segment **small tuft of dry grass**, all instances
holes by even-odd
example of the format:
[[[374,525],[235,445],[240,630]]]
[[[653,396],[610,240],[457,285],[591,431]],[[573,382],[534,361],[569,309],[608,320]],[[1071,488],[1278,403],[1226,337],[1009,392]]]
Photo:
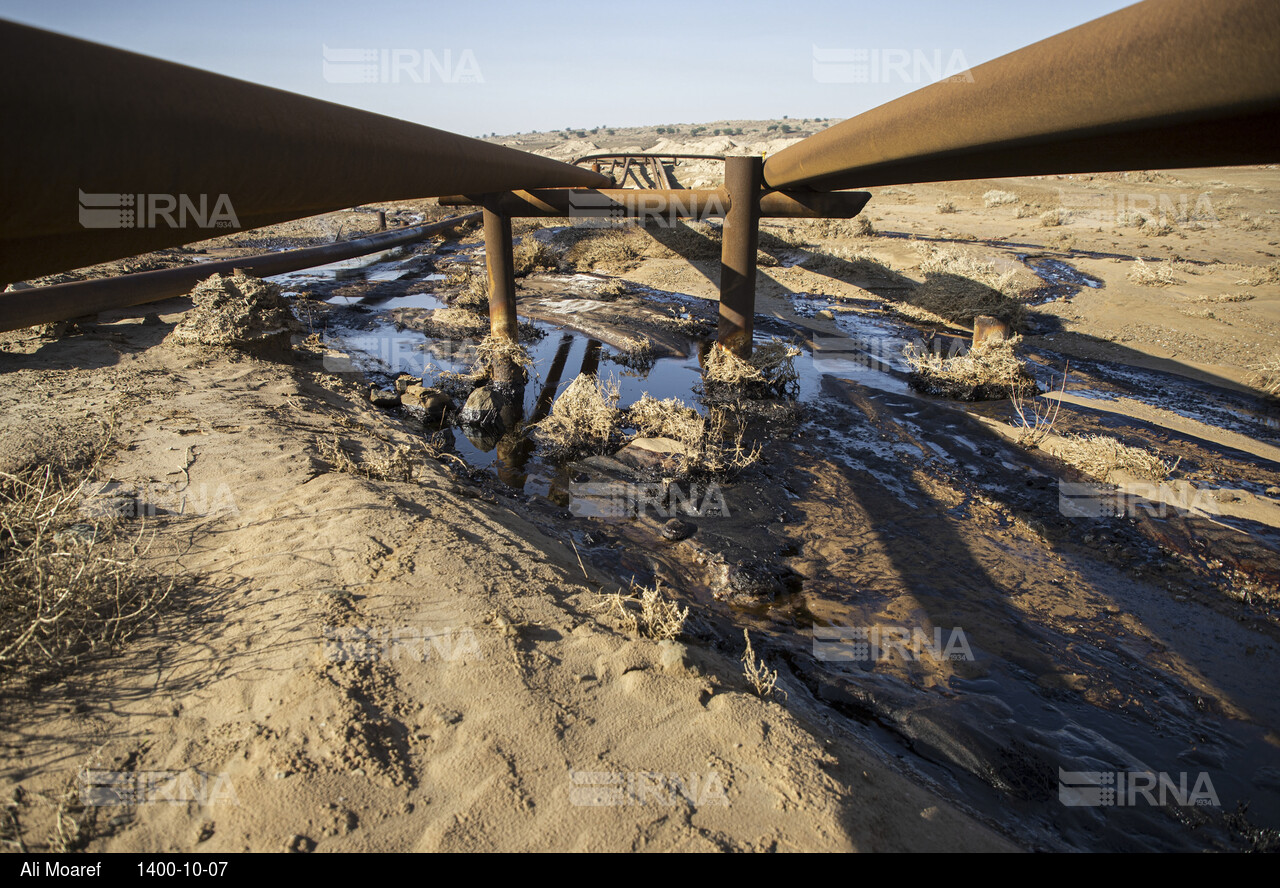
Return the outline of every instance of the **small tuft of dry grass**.
[[[370,451],[369,449],[359,450],[351,443],[343,440],[335,432],[331,438],[316,439],[317,450],[321,458],[331,466],[332,470],[380,481],[413,481],[416,462],[410,448],[404,445]]]
[[[591,374],[579,374],[555,401],[549,415],[533,427],[533,434],[546,453],[554,459],[568,459],[591,453],[603,453],[612,449],[620,432],[622,415],[617,406],[620,394],[618,384],[613,381],[604,382]]]
[[[746,648],[742,657],[743,671],[744,676],[757,695],[762,698],[766,698],[772,695],[777,688],[778,671],[774,670],[769,670],[763,659],[757,661],[750,640],[748,631],[744,629],[744,637],[746,644]]]
[[[1280,396],[1280,359],[1274,358],[1258,363],[1252,369],[1251,383],[1272,397]]]
[[[939,214],[954,214],[959,213],[959,210],[955,203],[950,201],[946,201],[938,204],[936,208]]]
[[[1156,286],[1161,287],[1175,284],[1180,281],[1175,275],[1172,267],[1168,262],[1162,263],[1148,264],[1139,257],[1135,262],[1128,275],[1129,279],[1142,286]]]
[[[1123,444],[1117,439],[1103,435],[1071,435],[1055,451],[1055,455],[1089,475],[1105,481],[1114,470],[1123,469],[1144,480],[1163,481],[1175,471],[1180,459],[1170,463],[1148,450]]]
[[[476,347],[476,366],[472,377],[482,377],[487,374],[492,375],[495,368],[505,363],[517,367],[531,367],[533,362],[524,346],[504,338],[487,335]]]
[[[995,400],[1039,392],[1035,379],[1013,349],[1020,340],[1016,337],[1010,340],[987,340],[973,346],[967,353],[949,358],[923,350],[915,343],[909,344],[903,353],[912,369],[908,382],[918,390],[932,395],[968,401]]]
[[[990,190],[983,195],[984,205],[988,208],[1019,203],[1019,198],[1017,194],[1010,192],[998,190]]]
[[[676,602],[667,600],[661,593],[661,582],[657,581],[652,588],[637,586],[633,581],[629,592],[625,595],[620,591],[606,597],[605,605],[628,634],[659,640],[674,639],[682,633],[690,609],[680,607]]]
[[[1052,434],[1060,412],[1062,400],[1054,398],[1047,406],[1040,403],[1029,404],[1022,393],[1014,393],[1011,397],[1011,403],[1018,421],[1010,424],[1017,430],[1016,444],[1032,449],[1039,447]],[[1064,372],[1060,393],[1065,393],[1069,375],[1069,366]]]
[[[524,277],[539,270],[554,271],[559,267],[559,258],[556,252],[546,243],[538,239],[531,234],[526,234],[513,249],[513,268],[515,277]]]
[[[793,360],[802,353],[799,349],[784,342],[774,341],[754,348],[749,359],[744,360],[729,350],[716,345],[708,352],[705,364],[704,381],[709,393],[723,395],[731,392],[744,397],[765,397],[784,394],[791,385],[799,379]]]
[[[465,267],[448,274],[446,285],[460,287],[459,291],[449,302],[451,307],[487,317],[489,312],[489,292],[487,270],[480,268]]]
[[[1249,266],[1243,268],[1246,276],[1237,281],[1237,285],[1255,287],[1271,284],[1280,284],[1280,261],[1272,263],[1268,266]]]

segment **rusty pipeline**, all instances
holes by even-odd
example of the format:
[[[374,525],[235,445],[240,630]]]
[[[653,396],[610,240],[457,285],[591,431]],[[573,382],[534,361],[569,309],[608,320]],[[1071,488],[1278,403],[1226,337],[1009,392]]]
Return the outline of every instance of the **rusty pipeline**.
[[[610,180],[589,170],[467,137],[0,20],[0,114],[10,135],[0,148],[0,281],[16,281],[218,236],[230,229],[248,229],[377,201],[430,197],[461,191],[494,191],[543,186],[608,186]]]
[[[766,185],[773,189],[804,187],[820,190],[984,178],[1276,162],[1280,157],[1280,5],[1273,0],[1146,0],[916,91],[819,133],[768,158],[763,169]]]
[[[0,294],[0,333],[37,324],[66,320],[107,310],[125,308],[186,294],[199,282],[214,274],[228,274],[237,269],[263,277],[299,270],[390,249],[423,240],[461,225],[480,221],[481,213],[470,214],[415,227],[397,230],[334,244],[159,270],[8,292]]]
[[[697,218],[708,218],[727,215],[732,203],[730,193],[723,189],[534,189],[491,195],[450,195],[439,198],[441,205],[458,207],[487,205],[509,217]],[[758,199],[760,216],[766,218],[853,218],[864,208],[871,195],[867,192],[817,192],[795,191],[762,193]]]

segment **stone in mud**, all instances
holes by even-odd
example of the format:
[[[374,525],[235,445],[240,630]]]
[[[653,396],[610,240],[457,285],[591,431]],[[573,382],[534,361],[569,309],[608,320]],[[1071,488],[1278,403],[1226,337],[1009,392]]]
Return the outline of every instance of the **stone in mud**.
[[[416,384],[417,377],[407,374],[402,374],[395,379],[394,383],[395,389],[399,394],[404,395],[411,384]]]
[[[442,392],[433,388],[428,388],[413,382],[407,386],[401,397],[404,405],[421,409],[425,412],[427,420],[437,420],[454,405],[450,397]]]
[[[661,533],[664,539],[672,541],[677,541],[685,539],[691,535],[696,530],[696,526],[676,518],[672,518],[664,524]]]
[[[401,406],[401,396],[392,390],[380,390],[373,386],[370,386],[369,395],[369,400],[374,406],[382,408],[391,408]]]
[[[492,385],[486,385],[474,390],[468,398],[460,414],[461,424],[485,428],[500,428],[503,423],[503,411],[508,405],[508,399]]]
[[[815,313],[815,317],[824,320],[834,320],[834,313],[829,310],[821,310]]]
[[[663,437],[650,437],[633,439],[616,454],[616,458],[624,464],[637,469],[668,469],[674,467],[689,450],[682,442]]]
[[[721,589],[714,594],[717,599],[748,604],[775,600],[777,596],[790,592],[799,583],[800,577],[788,567],[761,560],[748,560],[739,563],[726,565]]]

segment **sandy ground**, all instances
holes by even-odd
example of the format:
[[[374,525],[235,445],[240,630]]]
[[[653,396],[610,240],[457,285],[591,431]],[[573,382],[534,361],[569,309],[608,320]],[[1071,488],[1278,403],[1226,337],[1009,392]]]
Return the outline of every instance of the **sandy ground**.
[[[326,373],[323,345],[301,341],[291,362],[275,363],[163,342],[188,302],[160,304],[157,325],[136,312],[104,315],[60,341],[10,334],[3,348],[5,452],[17,454],[116,412],[122,421],[106,477],[187,492],[194,508],[154,516],[149,564],[196,580],[169,608],[156,635],[43,689],[6,688],[0,778],[15,818],[4,837],[32,848],[108,850],[480,850],[484,849],[997,850],[1043,846],[979,813],[1002,805],[887,753],[849,713],[892,728],[931,763],[1052,784],[1053,738],[1004,728],[1020,681],[1063,707],[1168,721],[1175,736],[1201,718],[1174,701],[1196,698],[1223,731],[1247,729],[1274,758],[1280,723],[1268,694],[1280,656],[1272,549],[1279,505],[1277,445],[1126,398],[1106,402],[1119,426],[1067,390],[1060,433],[1115,428],[1187,457],[1182,478],[1233,491],[1229,512],[1263,529],[1249,541],[1193,518],[1081,537],[1068,523],[1047,519],[1043,492],[994,495],[981,479],[1050,477],[1053,445],[1029,455],[1008,446],[1008,422],[993,410],[908,406],[851,382],[827,381],[827,406],[734,494],[735,519],[673,550],[657,547],[651,524],[596,527],[591,548],[564,512],[464,471],[451,459],[416,458],[413,481],[379,481],[336,469],[321,444],[335,435],[368,458],[419,438],[400,418],[371,407],[361,383]],[[1087,361],[1122,365],[1249,394],[1254,367],[1279,353],[1280,287],[1274,276],[1278,171],[1254,168],[1028,179],[876,189],[866,212],[878,235],[858,238],[838,229],[801,248],[785,220],[764,225],[759,314],[815,339],[839,333],[839,319],[814,316],[809,297],[868,312],[922,280],[919,242],[956,249],[1042,286],[1020,257],[1057,258],[1100,281],[1033,308],[1025,348],[1057,373],[1063,358],[1082,362],[1078,386],[1095,386]],[[871,618],[994,627],[980,641],[1000,662],[836,675],[787,651],[786,634],[847,620],[851,609]],[[774,609],[739,608],[714,600],[706,566],[715,554],[761,551],[785,550],[807,593]],[[601,605],[639,566],[672,585],[703,621],[676,643],[629,637]],[[75,801],[86,771],[211,775],[213,792],[183,803],[86,808]],[[714,299],[719,272],[715,259],[647,258],[626,268],[599,268],[636,284]],[[364,211],[195,246],[219,254],[326,240],[374,223]],[[777,640],[763,649],[786,674],[787,697],[757,698],[741,675],[742,624]],[[1197,219],[1138,229],[1124,212],[1185,201]],[[659,150],[778,151],[785,142],[663,141]],[[1254,659],[1239,667],[1207,642],[1176,641],[1180,627],[1200,624]],[[855,251],[867,261],[815,271],[794,262],[807,249]],[[822,458],[848,429],[872,454],[852,467]],[[1169,284],[1148,287],[1129,279],[1138,259],[1169,264]],[[999,718],[960,714],[966,693],[994,708],[982,688],[1002,687]],[[552,318],[543,307],[556,281],[530,279],[522,312]],[[1208,539],[1222,562],[1171,561],[1162,551],[1191,552]],[[1249,588],[1269,605],[1240,617],[1239,589]],[[544,149],[568,157],[602,146],[585,140]],[[716,184],[704,164],[680,179],[689,186]],[[406,222],[435,208],[409,201],[398,209]],[[1074,208],[1063,226],[1040,221],[1059,206]],[[991,190],[1017,195],[1009,204],[985,206]],[[1117,661],[1144,675],[1135,692]],[[192,258],[172,250],[152,263]],[[957,439],[978,443],[957,458]]]
[[[531,524],[517,502],[503,501],[432,462],[421,462],[413,482],[380,482],[330,470],[312,442],[333,433],[371,448],[410,440],[410,435],[322,370],[319,352],[302,352],[293,366],[165,345],[161,340],[185,307],[172,301],[159,306],[161,326],[105,317],[78,336],[54,343],[11,339],[4,354],[6,435],[42,430],[51,416],[89,422],[108,408],[120,412],[122,446],[108,465],[113,480],[177,485],[194,504],[186,514],[155,517],[152,565],[201,578],[168,612],[159,634],[34,696],[10,687],[4,709],[2,781],[27,847],[118,851],[205,850],[722,849],[759,850],[1004,849],[1010,844],[838,734],[828,733],[812,700],[761,701],[747,688],[732,653],[629,637],[610,624],[598,590],[612,591],[617,578],[582,569],[564,537]],[[95,771],[182,772],[205,796],[197,802],[86,809],[62,801]]]

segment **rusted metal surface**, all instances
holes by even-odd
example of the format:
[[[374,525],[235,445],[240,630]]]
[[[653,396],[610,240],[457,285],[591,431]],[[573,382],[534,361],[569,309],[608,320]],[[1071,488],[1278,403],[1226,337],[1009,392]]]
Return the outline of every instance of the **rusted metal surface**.
[[[724,155],[706,154],[672,153],[634,153],[620,152],[618,153],[597,153],[582,156],[571,162],[575,165],[590,161],[609,160],[624,160],[628,158],[640,159],[647,158],[659,158],[672,161],[688,159],[724,161]]]
[[[553,185],[607,186],[610,181],[590,170],[439,130],[0,20],[0,114],[8,134],[0,150],[0,282],[17,281],[225,234],[227,230],[190,224],[171,228],[163,216],[151,218],[151,194],[207,202],[206,221],[224,194],[241,230],[377,201],[428,197],[461,191],[495,191]],[[84,227],[78,193],[83,192],[96,207],[100,196],[133,198],[131,227]]]
[[[726,189],[534,189],[493,195],[451,195],[442,197],[439,202],[445,206],[475,206],[488,203],[510,217],[584,217],[599,216],[619,218],[708,218],[724,215],[730,208],[731,198]],[[818,192],[796,191],[766,193],[759,197],[760,216],[768,218],[853,218],[864,208],[871,195],[867,192]]]
[[[160,270],[9,292],[0,294],[0,332],[94,314],[100,311],[130,307],[186,294],[200,281],[216,273],[229,274],[238,268],[262,278],[344,260],[417,242],[465,223],[480,222],[481,213],[471,214],[420,226],[391,231],[340,243]]]
[[[803,186],[821,190],[966,179],[1272,162],[1280,160],[1280,4],[1272,0],[1147,0],[972,69],[970,77],[936,83],[807,138],[767,159],[764,170],[766,186],[777,189]]]
[[[758,244],[759,201],[756,197],[761,189],[763,163],[761,157],[730,157],[726,159],[725,186],[731,199],[731,207],[725,218],[722,240],[718,344],[744,358],[751,355],[754,320],[756,259]]]
[[[489,290],[491,331],[494,337],[513,342],[517,341],[517,321],[514,277],[513,236],[510,216],[487,207],[483,210],[486,266]]]

